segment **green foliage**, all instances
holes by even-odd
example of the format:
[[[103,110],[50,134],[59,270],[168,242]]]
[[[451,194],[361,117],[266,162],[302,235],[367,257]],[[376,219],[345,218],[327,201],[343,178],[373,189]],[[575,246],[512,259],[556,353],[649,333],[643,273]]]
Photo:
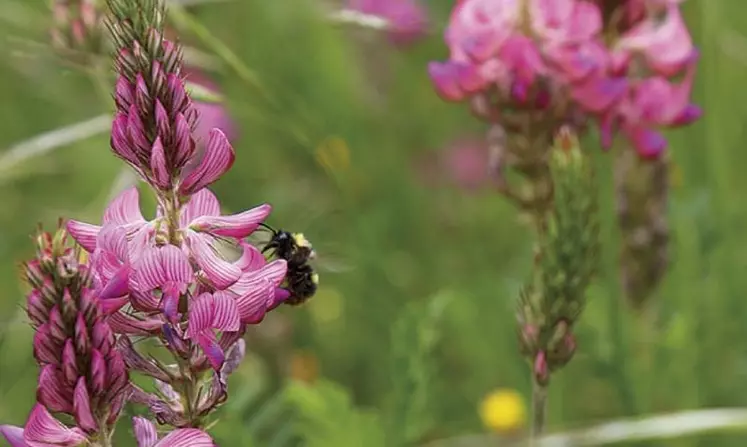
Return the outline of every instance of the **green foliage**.
[[[409,304],[392,326],[392,334],[393,358],[391,372],[393,384],[393,401],[388,413],[387,446],[417,445],[432,430],[435,424],[433,408],[437,403],[437,394],[433,381],[438,372],[435,360],[437,345],[442,335],[439,324],[446,306],[454,299],[449,293],[442,293],[429,300],[425,304],[417,302]]]
[[[331,382],[322,381],[312,385],[300,383],[291,383],[286,390],[288,400],[295,409],[298,417],[297,429],[304,439],[304,445],[311,447],[345,447],[349,446],[376,447],[387,445],[379,416],[374,412],[357,409],[353,406],[349,393],[345,388]]]

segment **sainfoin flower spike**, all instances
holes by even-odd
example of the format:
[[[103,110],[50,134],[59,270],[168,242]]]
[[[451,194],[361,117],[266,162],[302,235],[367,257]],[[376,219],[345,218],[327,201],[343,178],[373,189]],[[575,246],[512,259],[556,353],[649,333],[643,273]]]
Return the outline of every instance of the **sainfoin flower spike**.
[[[445,38],[451,54],[448,61],[430,63],[429,73],[440,96],[451,101],[471,100],[476,114],[506,128],[518,127],[526,118],[509,111],[526,108],[545,110],[543,125],[555,133],[564,123],[593,120],[600,124],[603,145],[608,146],[618,131],[645,157],[658,157],[666,147],[666,142],[656,129],[690,124],[700,116],[700,109],[689,100],[697,59],[697,54],[679,9],[680,1],[642,0],[623,2],[594,2],[587,0],[460,0],[453,10]]]
[[[146,405],[158,422],[180,429],[157,441],[147,420],[135,420],[140,445],[201,445],[210,438],[198,430],[205,426],[210,413],[227,399],[227,376],[238,367],[245,350],[242,338],[247,325],[261,322],[265,314],[284,302],[289,294],[283,289],[288,269],[286,260],[274,255],[266,256],[246,239],[266,220],[272,208],[268,203],[231,215],[222,215],[220,201],[207,187],[230,168],[235,154],[223,131],[214,128],[208,132],[201,158],[194,158],[197,112],[184,89],[179,46],[163,39],[161,31],[165,12],[162,2],[154,0],[109,0],[109,28],[118,47],[116,98],[118,112],[112,130],[113,150],[139,173],[158,199],[156,215],[147,219],[140,210],[138,189],[132,186],[115,197],[105,211],[100,225],[70,220],[66,229],[90,256],[92,284],[112,330],[120,336],[116,345],[130,371],[152,377],[158,391],[155,395],[131,385],[131,401]],[[129,336],[147,337],[167,349],[175,361],[171,364],[141,354]]]
[[[54,235],[40,230],[36,237],[37,256],[25,264],[25,276],[32,288],[27,299],[27,313],[35,332],[32,352],[40,367],[37,395],[38,404],[30,416],[23,434],[25,441],[29,444],[57,439],[65,445],[78,445],[83,438],[95,441],[109,436],[129,393],[129,376],[123,357],[115,347],[115,336],[101,308],[89,267],[78,260],[79,252],[70,246],[66,229],[61,225]],[[51,416],[49,412],[69,414],[74,420],[77,427],[69,429]],[[4,433],[20,433],[16,430],[3,429]]]

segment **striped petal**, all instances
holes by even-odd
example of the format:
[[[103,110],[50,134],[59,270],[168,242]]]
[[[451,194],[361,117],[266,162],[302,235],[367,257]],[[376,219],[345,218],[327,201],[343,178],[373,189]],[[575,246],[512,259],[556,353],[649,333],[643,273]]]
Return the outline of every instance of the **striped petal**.
[[[156,444],[158,439],[155,425],[150,421],[141,417],[133,417],[133,425],[135,437],[138,447],[152,447]]]
[[[196,231],[209,233],[218,236],[241,238],[247,237],[256,230],[259,225],[265,220],[270,213],[272,208],[270,204],[264,204],[237,214],[225,216],[201,216],[190,222],[190,228]]]
[[[102,227],[75,220],[69,220],[66,225],[68,233],[74,238],[76,242],[88,252],[93,253],[96,247],[97,236]]]
[[[242,275],[241,269],[235,265],[221,258],[215,250],[209,244],[209,236],[189,231],[186,233],[186,241],[191,253],[199,266],[204,272],[208,279],[214,284],[217,289],[226,289],[236,282]]]
[[[216,216],[220,215],[220,204],[216,196],[208,189],[204,188],[194,194],[182,209],[180,217],[180,225],[183,227],[187,227],[195,218],[202,216]]]
[[[24,430],[24,438],[28,447],[48,447],[51,445],[58,447],[74,447],[78,446],[86,441],[86,437],[80,429],[76,428],[71,429],[66,427],[54,418],[44,406],[40,404],[36,404],[32,410]]]
[[[119,225],[126,225],[134,223],[146,223],[140,210],[139,203],[139,192],[135,186],[126,189],[113,199],[105,211],[102,222],[105,224],[112,223]]]
[[[157,443],[154,447],[214,447],[215,445],[210,436],[206,433],[198,429],[177,429],[166,436]]]
[[[180,193],[187,195],[192,194],[209,185],[214,182],[230,169],[235,159],[235,153],[225,134],[217,128],[210,131],[204,155],[199,165],[185,178],[180,186]]]

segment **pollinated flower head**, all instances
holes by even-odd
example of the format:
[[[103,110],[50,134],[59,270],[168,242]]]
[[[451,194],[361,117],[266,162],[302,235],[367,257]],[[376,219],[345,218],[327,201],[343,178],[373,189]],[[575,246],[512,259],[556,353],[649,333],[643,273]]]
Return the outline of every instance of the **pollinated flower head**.
[[[41,368],[36,399],[49,412],[69,414],[73,417],[79,431],[93,438],[115,423],[127,397],[128,389],[128,372],[121,354],[115,347],[115,337],[101,309],[96,291],[92,284],[92,276],[88,266],[78,261],[78,253],[68,243],[67,230],[62,226],[53,234],[41,231],[37,235],[37,257],[25,264],[25,275],[32,288],[27,299],[27,313],[35,330],[33,353]]]
[[[700,117],[700,110],[689,102],[697,59],[697,54],[679,10],[679,1],[653,0],[607,1],[573,0],[460,0],[452,12],[445,39],[451,53],[448,61],[430,63],[429,72],[439,94],[450,102],[471,99],[476,113],[510,128],[516,110],[541,110],[552,133],[565,123],[594,120],[600,123],[603,147],[609,147],[615,134],[620,133],[645,157],[657,157],[667,144],[657,132],[659,128],[687,125]]]
[[[112,128],[112,146],[116,154],[130,164],[153,189],[158,199],[157,215],[147,220],[140,211],[138,188],[126,189],[105,210],[100,226],[71,220],[66,228],[91,258],[91,278],[111,326],[121,336],[117,344],[129,369],[153,377],[160,392],[156,395],[133,388],[133,399],[148,406],[158,421],[180,428],[201,427],[205,416],[226,400],[226,377],[237,367],[244,354],[242,337],[247,325],[260,323],[266,314],[288,298],[288,292],[282,288],[288,271],[286,260],[275,256],[265,257],[261,251],[246,240],[265,220],[272,209],[267,203],[233,215],[224,215],[217,197],[206,186],[219,178],[233,163],[235,153],[224,133],[218,129],[209,130],[201,159],[194,158],[197,112],[184,88],[179,46],[162,39],[163,4],[155,0],[109,0],[109,27],[118,46],[117,67],[120,76],[116,86],[117,115]],[[176,362],[170,365],[141,355],[128,336],[152,337],[171,352]]]

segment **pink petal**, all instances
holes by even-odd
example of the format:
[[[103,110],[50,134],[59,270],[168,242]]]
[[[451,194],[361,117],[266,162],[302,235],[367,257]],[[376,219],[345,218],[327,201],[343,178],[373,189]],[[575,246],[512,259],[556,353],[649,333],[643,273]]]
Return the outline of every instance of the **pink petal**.
[[[97,429],[97,424],[91,410],[90,402],[90,398],[84,377],[80,377],[75,388],[73,399],[73,410],[77,424],[80,428],[91,433]]]
[[[130,295],[130,301],[133,307],[138,310],[145,312],[151,312],[155,311],[159,309],[161,304],[161,300],[151,291],[143,292],[133,291]]]
[[[166,158],[163,145],[159,136],[157,137],[152,147],[150,163],[151,172],[153,173],[153,180],[156,186],[163,188],[167,188],[170,183],[170,176],[166,164]]]
[[[86,436],[77,428],[70,429],[66,427],[52,416],[42,404],[36,404],[30,414],[24,430],[24,439],[29,447],[48,447],[52,446],[61,447],[76,447],[86,441]]]
[[[528,85],[533,84],[535,77],[546,72],[546,68],[543,62],[538,48],[532,40],[523,36],[513,36],[506,41],[502,47],[500,53],[500,58],[515,74],[517,80]]]
[[[260,314],[263,315],[267,308],[273,301],[275,292],[275,286],[269,281],[264,279],[260,279],[242,295],[236,298],[236,302],[239,314],[242,322],[249,322],[255,319],[256,315]]]
[[[102,309],[105,313],[109,313],[122,307],[126,302],[126,297],[124,298],[124,302],[122,302],[123,297],[129,292],[129,287],[130,269],[129,265],[123,265],[106,284],[99,294],[99,298],[103,301],[108,303],[102,303]],[[118,305],[121,301],[123,304]]]
[[[211,246],[208,241],[208,236],[190,231],[188,231],[186,241],[189,248],[197,263],[204,272],[208,279],[219,289],[225,289],[229,287],[239,279],[242,273],[239,267],[221,258]]]
[[[104,212],[103,220],[103,224],[112,223],[119,225],[126,225],[134,223],[146,223],[142,215],[139,206],[139,193],[136,187],[133,186],[124,190],[116,197],[112,201]]]
[[[220,215],[220,204],[216,196],[205,187],[190,197],[189,202],[181,209],[180,222],[181,227],[186,227],[195,219],[202,216],[216,216]]]
[[[237,238],[243,238],[249,236],[267,217],[270,213],[272,208],[270,204],[263,204],[241,213],[225,216],[204,216],[198,217],[189,224],[190,228],[196,231],[209,233],[214,235]]]
[[[156,445],[158,439],[155,425],[150,421],[142,417],[133,417],[133,424],[135,436],[138,447],[152,447]]]
[[[478,75],[471,67],[463,64],[459,64],[452,62],[432,62],[428,64],[428,73],[439,96],[448,101],[461,101],[468,95],[462,88],[462,79],[466,78],[466,73],[472,73],[476,79]]]
[[[243,250],[241,257],[234,264],[243,271],[252,271],[257,270],[264,266],[266,261],[264,256],[259,249],[248,243],[243,241],[238,244]]]
[[[659,157],[664,151],[666,149],[667,143],[666,139],[658,132],[642,127],[633,127],[625,129],[625,133],[628,138],[641,156],[647,159],[654,159]]]
[[[280,285],[285,278],[287,271],[287,261],[279,259],[267,264],[258,270],[252,271],[246,271],[229,290],[239,295],[246,293],[249,289],[255,286],[258,280],[265,280],[276,286]]]
[[[577,42],[587,40],[598,34],[602,31],[603,22],[600,8],[591,2],[587,1],[574,1],[574,9],[569,21],[563,25],[566,33],[565,38],[568,40]],[[550,2],[558,0],[547,0]]]
[[[643,52],[649,65],[660,74],[668,76],[676,74],[688,60],[693,50],[693,43],[681,13],[678,5],[669,5],[667,9],[666,17],[662,23],[657,23],[657,18],[653,17],[648,18],[625,34],[618,43],[619,49]]]
[[[96,244],[97,236],[102,227],[74,220],[69,220],[66,225],[67,231],[75,240],[82,247],[89,253],[93,253],[96,248]]]
[[[6,440],[10,445],[10,447],[28,447],[28,445],[24,439],[24,429],[20,427],[8,425],[0,425],[0,433]]]
[[[626,79],[620,78],[612,78],[598,77],[594,76],[593,78],[572,87],[572,98],[587,110],[594,113],[599,113],[608,109],[615,103],[621,99],[626,92],[628,87]]]
[[[68,389],[65,385],[63,375],[57,366],[51,364],[43,367],[40,373],[37,388],[37,400],[52,411],[71,413],[73,409],[72,404],[72,389]]]
[[[146,249],[135,268],[136,282],[140,292],[146,292],[160,287],[169,282],[188,283],[192,279],[193,271],[185,254],[178,247],[171,245],[166,245],[161,247],[151,247]]]
[[[149,335],[159,332],[163,323],[161,320],[154,318],[139,319],[121,312],[118,312],[111,315],[108,320],[111,329],[116,333],[134,335]]]
[[[129,259],[128,243],[127,238],[127,232],[124,226],[117,224],[110,224],[103,226],[97,237],[97,247],[103,250],[114,254],[118,260],[125,261]]]
[[[187,330],[187,337],[192,338],[196,337],[198,334],[211,329],[214,315],[213,308],[213,303],[214,299],[212,294],[208,293],[204,293],[191,301],[189,309],[189,324]]]
[[[211,331],[207,331],[197,335],[194,339],[202,349],[209,361],[212,367],[216,371],[220,371],[225,360],[225,355],[216,338],[215,334]]]
[[[171,432],[155,445],[155,447],[214,447],[215,445],[210,436],[206,433],[198,429],[178,429]]]
[[[214,182],[230,169],[235,159],[235,153],[230,143],[224,133],[218,129],[213,129],[209,134],[208,141],[203,158],[199,165],[183,180],[179,190],[183,195],[189,195],[209,185]]]
[[[216,291],[213,295],[213,316],[212,327],[220,331],[227,332],[234,332],[240,330],[240,323],[239,310],[236,302],[231,294],[225,291]]]

